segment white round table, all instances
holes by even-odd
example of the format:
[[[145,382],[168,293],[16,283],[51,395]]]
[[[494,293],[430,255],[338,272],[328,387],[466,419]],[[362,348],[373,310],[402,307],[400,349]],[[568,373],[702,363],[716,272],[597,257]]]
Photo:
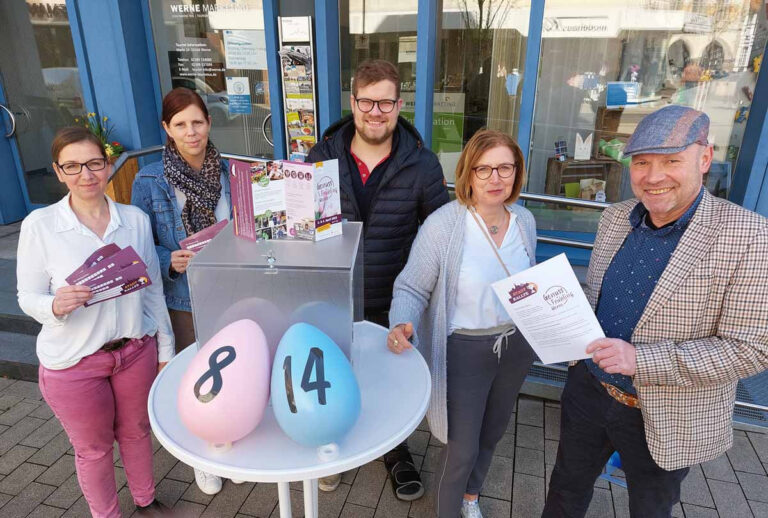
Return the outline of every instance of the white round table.
[[[317,517],[317,479],[357,467],[377,458],[402,442],[415,430],[425,415],[430,396],[431,380],[428,368],[422,356],[415,350],[409,350],[397,356],[386,348],[386,329],[370,322],[354,323],[354,340],[351,351],[353,367],[361,392],[361,411],[358,421],[338,445],[340,454],[333,460],[325,462],[319,460],[316,448],[299,445],[284,434],[277,423],[271,406],[265,410],[263,421],[251,434],[233,444],[229,450],[221,452],[210,448],[206,442],[191,434],[181,421],[177,408],[177,394],[180,381],[189,363],[197,351],[197,347],[188,347],[169,362],[154,381],[149,397],[148,406],[152,430],[160,443],[174,456],[188,465],[222,477],[247,481],[278,483],[280,518],[291,518],[289,482],[302,480],[304,487],[305,517]]]

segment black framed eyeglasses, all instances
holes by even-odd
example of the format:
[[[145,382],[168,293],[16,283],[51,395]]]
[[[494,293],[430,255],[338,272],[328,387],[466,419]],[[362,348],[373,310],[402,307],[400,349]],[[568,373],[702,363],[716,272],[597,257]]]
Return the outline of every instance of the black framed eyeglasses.
[[[67,175],[73,176],[78,174],[82,171],[82,167],[85,166],[90,172],[97,172],[102,170],[107,166],[108,160],[104,158],[99,158],[95,159],[92,159],[84,163],[70,162],[62,164],[57,162],[56,164],[63,173]]]
[[[373,110],[374,106],[378,106],[379,111],[382,113],[388,113],[392,112],[396,105],[398,100],[396,99],[384,99],[376,100],[364,98],[359,98],[355,97],[356,104],[359,110],[365,113],[369,113]]]
[[[496,171],[500,178],[508,178],[515,174],[517,170],[517,165],[512,163],[505,163],[494,167],[483,165],[472,168],[478,178],[484,180],[490,178],[493,172]]]

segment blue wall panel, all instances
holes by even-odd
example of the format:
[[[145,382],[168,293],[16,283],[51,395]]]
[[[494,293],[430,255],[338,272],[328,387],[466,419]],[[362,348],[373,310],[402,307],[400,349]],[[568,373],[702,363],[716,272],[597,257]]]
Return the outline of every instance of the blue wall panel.
[[[120,142],[128,149],[136,149],[161,143],[161,136],[159,130],[155,87],[152,76],[155,72],[151,65],[146,38],[145,15],[140,2],[129,0],[82,0],[77,2],[79,18],[83,28],[83,42],[94,93],[92,111],[97,111],[100,116],[108,116],[114,127],[112,139]]]
[[[418,0],[417,31],[417,67],[415,101],[415,118],[414,125],[421,135],[427,147],[431,147],[432,139],[434,83],[436,51],[437,23],[439,14],[436,0]]]
[[[518,136],[518,142],[521,147],[526,164],[528,163],[534,117],[535,100],[538,76],[544,8],[544,0],[532,0],[531,5],[528,35],[526,43],[526,52],[522,90],[522,96]]]
[[[318,98],[317,103],[319,123],[318,130],[318,140],[325,130],[341,117],[340,49],[339,44],[339,16],[338,1],[332,0],[315,0],[315,42],[317,61],[316,65]]]
[[[764,60],[758,77],[741,147],[729,196],[732,201],[764,215],[768,215],[768,187],[764,185],[768,171],[768,109],[768,67]]]

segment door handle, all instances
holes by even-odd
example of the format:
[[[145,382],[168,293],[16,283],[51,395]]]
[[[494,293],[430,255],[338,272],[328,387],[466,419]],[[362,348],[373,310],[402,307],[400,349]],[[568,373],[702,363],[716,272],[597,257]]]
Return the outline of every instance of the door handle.
[[[9,108],[2,104],[0,104],[0,108],[6,111],[10,119],[11,123],[11,128],[9,132],[4,137],[9,138],[15,134],[16,128],[16,120],[14,115]]]
[[[268,122],[271,120],[272,115],[270,112],[264,119],[263,123],[261,128],[263,136],[266,142],[272,147],[274,147],[274,143],[268,136],[266,130]]]

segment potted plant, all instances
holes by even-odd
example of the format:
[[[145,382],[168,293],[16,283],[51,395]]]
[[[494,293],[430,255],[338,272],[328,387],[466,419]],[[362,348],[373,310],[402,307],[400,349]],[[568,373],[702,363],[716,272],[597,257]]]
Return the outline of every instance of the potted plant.
[[[105,116],[100,119],[95,112],[89,112],[85,118],[74,118],[77,124],[82,124],[93,134],[99,139],[110,162],[114,163],[122,152],[124,151],[124,147],[117,141],[111,141],[109,136],[113,133],[114,126],[109,122],[109,118]]]

